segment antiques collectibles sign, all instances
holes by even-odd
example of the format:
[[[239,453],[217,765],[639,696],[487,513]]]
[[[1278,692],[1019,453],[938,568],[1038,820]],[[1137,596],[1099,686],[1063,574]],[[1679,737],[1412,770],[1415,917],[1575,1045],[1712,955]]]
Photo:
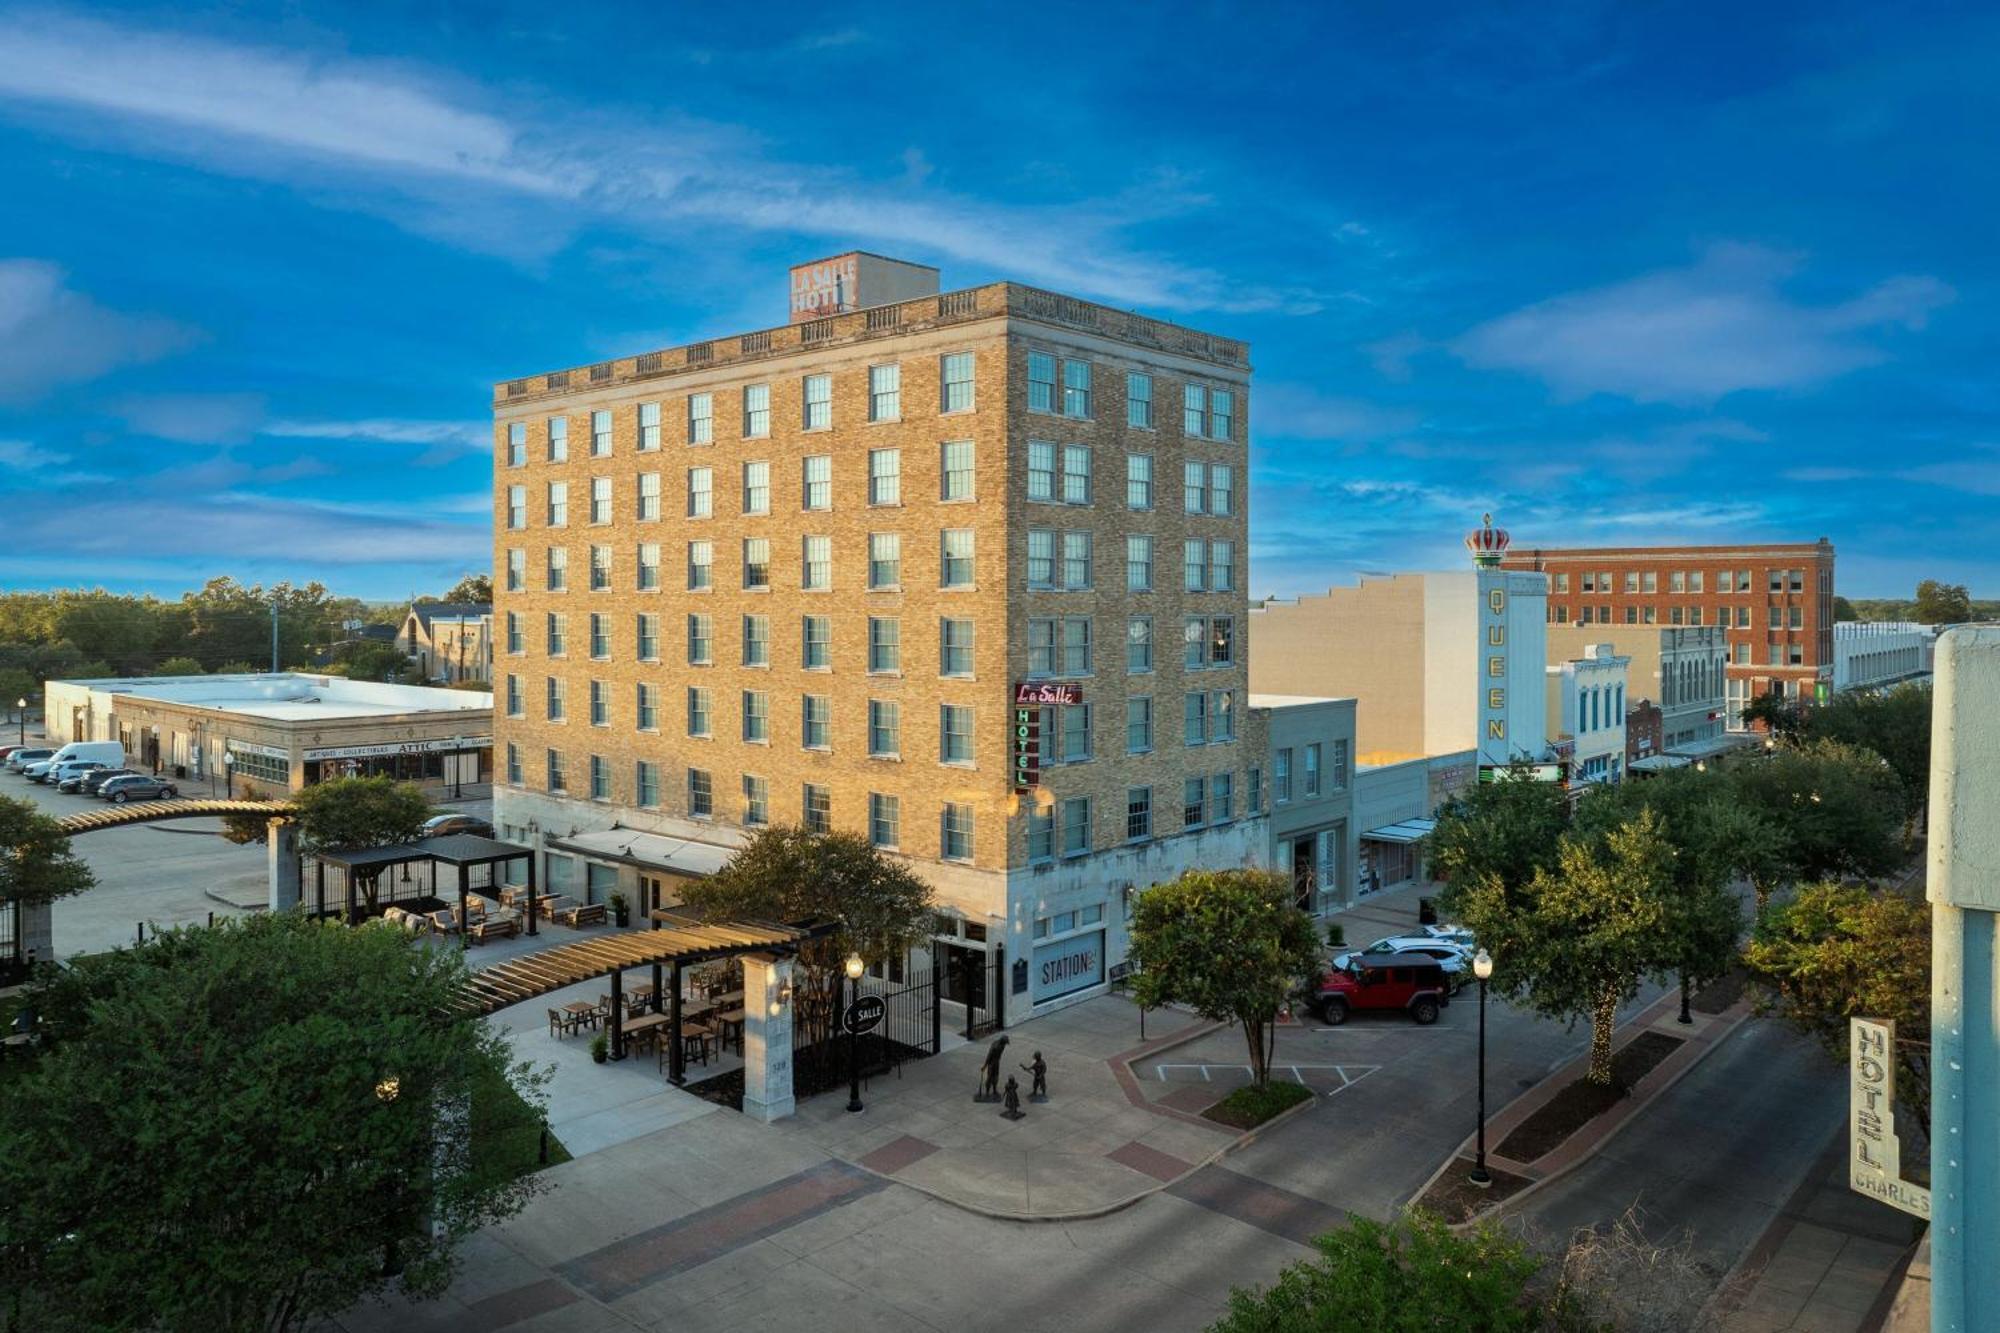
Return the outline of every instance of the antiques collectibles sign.
[[[460,738],[427,741],[334,747],[311,747],[304,750],[304,759],[311,760],[379,757],[450,752],[488,747],[493,743],[491,737]]]
[[[1039,947],[1034,951],[1034,1000],[1040,1002],[1099,984],[1104,980],[1104,931],[1100,931]]]
[[[1893,1021],[1851,1019],[1850,1086],[1850,1187],[1920,1218],[1930,1217],[1930,1191],[1901,1178],[1900,1145],[1894,1121],[1895,1030]]]

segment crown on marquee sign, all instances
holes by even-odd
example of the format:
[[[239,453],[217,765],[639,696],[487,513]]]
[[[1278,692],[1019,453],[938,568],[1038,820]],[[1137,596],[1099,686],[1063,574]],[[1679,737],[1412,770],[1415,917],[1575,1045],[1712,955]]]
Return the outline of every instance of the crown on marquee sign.
[[[1509,534],[1503,529],[1495,528],[1489,513],[1482,516],[1482,526],[1469,532],[1464,539],[1464,544],[1473,556],[1475,565],[1486,567],[1497,566],[1510,543]]]

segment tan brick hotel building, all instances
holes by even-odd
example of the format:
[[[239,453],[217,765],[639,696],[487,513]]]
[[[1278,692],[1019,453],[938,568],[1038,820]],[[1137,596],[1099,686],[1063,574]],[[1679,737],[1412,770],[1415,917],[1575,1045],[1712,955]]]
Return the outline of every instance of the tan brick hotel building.
[[[717,866],[750,828],[778,822],[852,830],[911,860],[957,918],[941,945],[981,955],[1002,944],[1012,967],[1008,1011],[1091,992],[1123,956],[1126,893],[1194,865],[1252,861],[1262,836],[1260,759],[1248,739],[1244,655],[1248,361],[1245,344],[1010,282],[940,294],[935,270],[857,253],[793,270],[790,323],[495,386],[495,815],[507,834],[543,846],[551,883],[600,900],[617,887],[642,908],[672,901],[676,882]],[[1058,701],[1029,710],[1039,751],[1017,772],[1016,692],[1025,686]]]

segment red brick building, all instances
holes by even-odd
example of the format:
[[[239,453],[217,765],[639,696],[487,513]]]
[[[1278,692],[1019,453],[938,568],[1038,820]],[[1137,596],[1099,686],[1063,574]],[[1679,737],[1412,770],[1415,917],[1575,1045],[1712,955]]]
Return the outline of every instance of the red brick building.
[[[1791,698],[1811,699],[1831,689],[1833,662],[1834,547],[1825,537],[1815,543],[1712,546],[1606,548],[1538,548],[1517,542],[1503,559],[1504,568],[1545,572],[1550,578],[1549,619],[1556,623],[1623,625],[1722,625],[1728,629],[1729,657],[1727,692],[1730,728],[1741,728],[1740,712],[1747,700],[1776,690]]]

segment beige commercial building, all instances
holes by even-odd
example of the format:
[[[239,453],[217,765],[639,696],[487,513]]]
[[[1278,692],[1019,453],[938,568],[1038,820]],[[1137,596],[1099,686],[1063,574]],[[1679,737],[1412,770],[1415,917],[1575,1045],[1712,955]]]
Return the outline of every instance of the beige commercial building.
[[[413,603],[396,635],[396,645],[414,659],[426,680],[452,684],[463,682],[490,684],[492,665],[492,607],[486,604]]]
[[[495,394],[496,819],[506,835],[544,848],[550,885],[597,898],[622,890],[643,910],[672,901],[678,881],[710,871],[754,827],[781,822],[854,831],[905,857],[932,882],[955,921],[940,944],[972,963],[1005,949],[1010,1012],[1091,992],[1122,958],[1129,894],[1191,866],[1261,861],[1266,838],[1243,715],[1248,354],[1243,343],[1010,282],[939,293],[933,269],[844,255],[793,271],[790,323],[497,384]],[[1017,715],[1037,747],[1017,746]]]
[[[384,774],[418,783],[434,794],[460,797],[481,795],[492,776],[492,696],[479,692],[349,680],[343,677],[284,672],[52,681],[45,686],[45,725],[52,745],[75,740],[117,740],[126,751],[128,767],[169,774],[186,784],[184,796],[208,789],[244,796],[277,796],[332,777]]]
[[[1355,893],[1359,838],[1353,816],[1353,763],[1356,710],[1355,700],[1251,694],[1252,742],[1264,756],[1269,824],[1268,865],[1291,876],[1298,906],[1319,916],[1351,904]]]
[[[1697,758],[1731,747],[1726,730],[1726,686],[1729,651],[1726,629],[1718,625],[1686,626],[1583,625],[1552,623],[1547,628],[1549,665],[1583,656],[1592,644],[1605,644],[1616,654],[1629,659],[1626,689],[1629,704],[1651,701],[1662,709],[1661,750]]]

